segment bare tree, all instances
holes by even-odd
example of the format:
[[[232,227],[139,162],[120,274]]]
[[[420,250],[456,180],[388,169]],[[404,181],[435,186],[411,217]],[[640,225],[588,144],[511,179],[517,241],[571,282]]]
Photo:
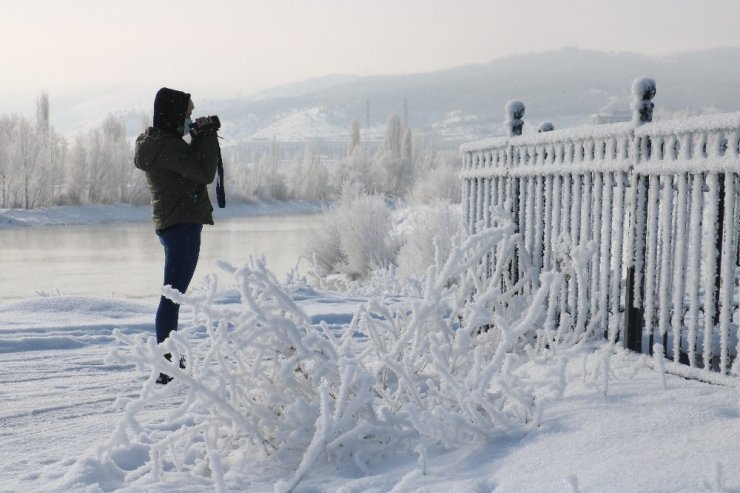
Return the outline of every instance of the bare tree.
[[[35,207],[40,193],[38,185],[40,175],[39,170],[39,162],[38,158],[40,149],[38,145],[38,134],[28,120],[20,117],[15,128],[14,142],[16,143],[16,162],[19,167],[19,173],[21,180],[22,208],[29,209]]]
[[[110,171],[111,182],[111,191],[116,190],[116,196],[108,198],[123,203],[128,202],[140,192],[136,189],[137,177],[142,174],[137,172],[132,164],[132,158],[129,145],[126,139],[126,129],[123,120],[109,114],[102,124],[103,139],[100,166],[108,167]]]
[[[14,123],[12,117],[6,116],[0,117],[0,208],[5,208],[9,207],[9,199],[10,183],[9,174],[11,170],[10,165],[10,159],[11,157],[10,148]]]
[[[40,134],[48,135],[50,131],[50,106],[48,93],[42,92],[37,99],[37,105],[36,118],[37,132]]]
[[[388,118],[386,124],[386,131],[383,146],[377,159],[381,164],[384,174],[384,187],[385,191],[399,197],[405,195],[411,185],[413,174],[411,169],[412,143],[411,131],[404,127],[398,115],[392,113]]]
[[[359,148],[361,140],[360,133],[360,129],[359,124],[357,120],[352,120],[350,126],[348,148],[348,156],[352,156]]]
[[[403,131],[403,126],[399,116],[394,113],[389,116],[386,122],[386,129],[383,148],[387,156],[400,157]]]

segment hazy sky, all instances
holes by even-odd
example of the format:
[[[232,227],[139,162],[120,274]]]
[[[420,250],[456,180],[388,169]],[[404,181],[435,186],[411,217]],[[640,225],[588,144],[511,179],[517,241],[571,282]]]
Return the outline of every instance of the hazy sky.
[[[724,46],[740,46],[740,0],[232,0],[0,0],[0,67],[4,94],[0,102],[27,100],[31,107],[41,89],[54,96],[85,92],[92,95],[110,88],[174,86],[208,98],[227,98],[270,86],[333,73],[372,74],[419,72],[488,61],[506,55],[571,46],[608,51],[634,51],[651,55]]]

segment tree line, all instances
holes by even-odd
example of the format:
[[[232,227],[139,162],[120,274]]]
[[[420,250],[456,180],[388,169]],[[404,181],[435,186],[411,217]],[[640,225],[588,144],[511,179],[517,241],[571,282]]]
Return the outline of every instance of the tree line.
[[[121,118],[110,115],[97,127],[80,133],[70,142],[55,130],[50,121],[49,95],[43,92],[37,99],[35,121],[17,114],[0,116],[0,208],[33,208],[57,205],[114,203],[142,203],[148,200],[144,177],[134,169],[132,164],[133,146],[127,137],[125,124]]]
[[[457,182],[458,157],[456,152],[437,151],[433,139],[415,137],[395,113],[388,118],[383,142],[372,150],[361,141],[358,122],[351,122],[346,157],[342,159],[325,159],[310,140],[301,152],[289,157],[278,156],[274,147],[255,155],[225,150],[226,186],[232,200],[251,201],[259,200],[330,199],[338,195],[346,182],[360,183],[367,191],[425,203],[438,198],[459,202],[460,188]],[[96,127],[79,133],[69,140],[55,130],[50,121],[49,95],[42,92],[37,99],[35,120],[17,114],[0,116],[0,208],[34,208],[63,205],[126,203],[143,205],[150,200],[145,175],[133,166],[134,138],[127,135],[124,117],[109,115]],[[142,131],[148,123],[142,122]]]
[[[383,140],[377,143],[362,142],[359,123],[352,121],[349,127],[346,157],[328,160],[314,142],[307,142],[302,152],[286,157],[281,155],[275,144],[270,149],[252,154],[234,150],[225,154],[229,193],[242,200],[330,199],[337,198],[348,183],[358,184],[365,192],[382,195],[415,203],[429,203],[440,199],[455,202],[460,202],[462,189],[459,179],[459,154],[455,151],[440,150],[435,137],[415,136],[395,113],[387,118]]]

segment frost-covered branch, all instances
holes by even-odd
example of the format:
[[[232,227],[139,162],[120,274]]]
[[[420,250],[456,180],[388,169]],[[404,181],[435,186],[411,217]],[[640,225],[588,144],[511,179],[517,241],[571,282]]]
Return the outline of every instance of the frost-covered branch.
[[[275,486],[276,491],[291,491],[320,464],[351,463],[362,471],[380,457],[415,455],[418,450],[487,441],[509,432],[537,427],[545,400],[562,395],[564,363],[560,365],[560,373],[540,383],[522,368],[525,361],[547,360],[564,342],[555,338],[552,307],[563,283],[563,274],[554,271],[538,277],[528,270],[519,284],[507,279],[514,265],[533,266],[518,261],[522,246],[507,218],[498,216],[496,226],[464,239],[428,270],[422,296],[390,303],[380,297],[361,305],[350,323],[336,328],[314,322],[292,298],[290,287],[280,284],[259,259],[238,268],[222,263],[240,293],[239,305],[216,303],[217,284],[210,276],[198,291],[186,295],[167,288],[164,294],[194,310],[197,325],[206,328],[207,338],[176,332],[164,345],[116,333],[123,346],[111,355],[112,360],[132,362],[150,374],[139,398],[122,403],[126,412],[107,448],[139,446],[149,450],[149,460],[132,474],[142,486],[159,480],[167,470],[211,480],[217,489],[228,489],[229,483],[258,459],[271,460],[293,471]],[[161,428],[147,423],[141,415],[150,405],[174,399],[181,403],[172,414],[172,426]],[[187,370],[180,369],[163,358],[164,352],[186,356]],[[170,373],[175,379],[164,388],[153,384],[158,372]],[[492,251],[496,254],[493,270],[488,266]],[[560,350],[561,363],[568,352]]]

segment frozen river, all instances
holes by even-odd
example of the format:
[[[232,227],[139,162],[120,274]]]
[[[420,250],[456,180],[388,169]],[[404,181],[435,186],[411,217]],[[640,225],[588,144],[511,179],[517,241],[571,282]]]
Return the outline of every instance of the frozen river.
[[[54,226],[0,229],[0,249],[2,256],[0,272],[0,303],[33,297],[39,294],[55,294],[129,298],[134,299],[154,299],[158,297],[162,280],[163,254],[162,248],[150,222],[73,226]],[[317,219],[316,215],[279,215],[220,219],[215,226],[204,226],[200,260],[193,280],[194,284],[210,272],[219,272],[214,260],[222,259],[234,265],[240,265],[253,256],[265,255],[269,269],[281,276],[299,263],[300,270],[304,272],[311,266],[307,260],[301,260],[309,234]]]

